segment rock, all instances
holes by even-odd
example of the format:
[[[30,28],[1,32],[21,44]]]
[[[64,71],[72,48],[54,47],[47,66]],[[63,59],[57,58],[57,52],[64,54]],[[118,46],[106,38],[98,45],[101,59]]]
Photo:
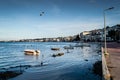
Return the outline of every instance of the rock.
[[[7,80],[7,79],[15,77],[23,73],[12,71],[7,71],[5,72],[0,72],[0,80]]]
[[[92,70],[94,71],[92,72],[102,77],[102,61],[98,61],[93,64],[93,69]]]
[[[85,59],[85,61],[88,61],[88,59]]]

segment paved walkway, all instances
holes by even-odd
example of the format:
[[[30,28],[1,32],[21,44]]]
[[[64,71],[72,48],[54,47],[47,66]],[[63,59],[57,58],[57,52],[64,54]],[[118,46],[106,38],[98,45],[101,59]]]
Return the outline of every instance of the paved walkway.
[[[109,55],[106,59],[107,59],[108,68],[110,71],[111,77],[112,75],[113,80],[120,80],[120,43],[112,42],[108,43],[107,44],[107,48]]]

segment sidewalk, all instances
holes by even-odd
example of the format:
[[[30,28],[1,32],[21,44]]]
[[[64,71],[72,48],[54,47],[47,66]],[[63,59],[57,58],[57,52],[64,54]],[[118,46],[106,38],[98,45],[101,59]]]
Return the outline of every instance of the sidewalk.
[[[108,66],[108,68],[112,77],[113,80],[120,80],[120,43],[112,42],[108,43],[107,44],[107,49],[109,54],[110,55],[106,57],[107,62]]]

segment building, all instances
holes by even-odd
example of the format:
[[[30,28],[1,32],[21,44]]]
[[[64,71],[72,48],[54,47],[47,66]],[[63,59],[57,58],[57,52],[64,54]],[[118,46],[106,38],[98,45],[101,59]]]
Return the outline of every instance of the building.
[[[91,39],[91,32],[89,31],[85,31],[81,33],[80,32],[80,37],[82,41],[86,41]]]

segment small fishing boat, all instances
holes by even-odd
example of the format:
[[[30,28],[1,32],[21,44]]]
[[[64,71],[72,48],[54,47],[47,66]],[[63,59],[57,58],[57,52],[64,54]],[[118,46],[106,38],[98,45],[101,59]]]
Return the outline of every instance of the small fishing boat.
[[[38,50],[27,50],[29,49],[23,51],[26,52],[23,54],[28,55],[39,55],[40,53],[40,51]]]
[[[55,57],[64,55],[64,53],[60,53],[56,54],[53,54],[52,57]]]
[[[60,50],[60,48],[51,48],[51,50]]]

